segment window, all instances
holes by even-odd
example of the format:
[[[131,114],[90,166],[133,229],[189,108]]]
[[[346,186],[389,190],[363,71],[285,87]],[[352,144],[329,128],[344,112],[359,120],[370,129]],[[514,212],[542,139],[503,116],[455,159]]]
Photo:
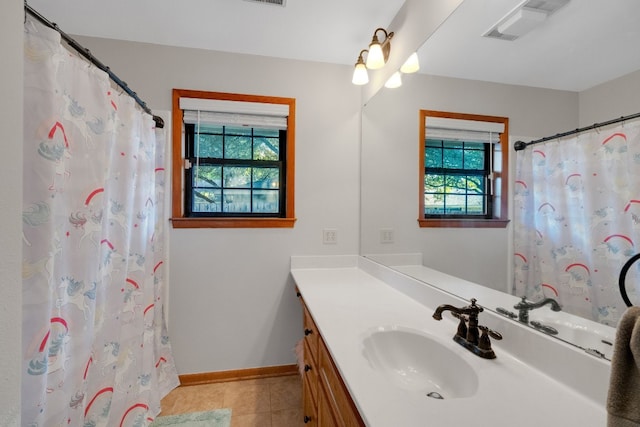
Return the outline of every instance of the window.
[[[505,227],[507,223],[507,181],[508,173],[507,152],[501,149],[506,146],[508,131],[508,118],[422,110],[420,114],[420,215],[418,220],[421,227]]]
[[[174,227],[293,227],[295,220],[293,209],[294,131],[295,99],[193,91],[173,89],[173,215],[172,222]]]

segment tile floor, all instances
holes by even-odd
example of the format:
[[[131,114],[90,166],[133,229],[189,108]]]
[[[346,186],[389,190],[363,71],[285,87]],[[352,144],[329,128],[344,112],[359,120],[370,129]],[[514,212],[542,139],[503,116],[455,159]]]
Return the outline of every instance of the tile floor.
[[[304,425],[302,421],[302,382],[298,374],[261,379],[246,380],[187,386],[181,386],[171,391],[161,402],[162,415],[173,415],[181,413],[203,411],[224,408],[232,408],[231,427],[297,427]]]

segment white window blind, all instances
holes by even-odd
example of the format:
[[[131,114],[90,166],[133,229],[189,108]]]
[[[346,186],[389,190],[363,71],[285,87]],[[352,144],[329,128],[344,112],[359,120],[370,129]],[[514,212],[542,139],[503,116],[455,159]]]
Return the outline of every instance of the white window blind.
[[[499,140],[498,135],[504,132],[504,123],[489,122],[472,120],[454,119],[435,117],[428,117],[426,120],[426,139],[441,139],[455,141],[494,143]]]
[[[278,104],[251,102],[186,98],[180,98],[180,107],[184,112],[184,122],[188,124],[198,124],[240,126],[277,129],[286,129],[289,112],[289,106],[284,104]]]

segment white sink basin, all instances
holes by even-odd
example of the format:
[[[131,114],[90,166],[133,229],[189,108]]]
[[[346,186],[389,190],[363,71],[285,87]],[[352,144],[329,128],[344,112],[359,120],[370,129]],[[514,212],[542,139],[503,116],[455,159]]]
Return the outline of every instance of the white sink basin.
[[[472,397],[478,389],[478,376],[472,367],[457,352],[466,352],[465,348],[459,347],[454,350],[444,345],[438,338],[417,330],[398,327],[388,327],[377,329],[363,339],[364,348],[363,353],[375,371],[383,373],[395,386],[411,392],[416,392],[433,397],[446,399]]]

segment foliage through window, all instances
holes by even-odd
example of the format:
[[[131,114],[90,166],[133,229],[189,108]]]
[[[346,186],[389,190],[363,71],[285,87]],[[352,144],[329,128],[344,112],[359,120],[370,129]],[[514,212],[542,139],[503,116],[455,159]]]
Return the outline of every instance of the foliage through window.
[[[187,158],[191,166],[185,170],[186,175],[185,182],[190,183],[191,191],[184,194],[187,216],[250,216],[283,217],[285,209],[283,190],[286,186],[285,178],[286,160],[282,154],[286,152],[286,130],[210,125],[186,124],[185,129]]]
[[[443,215],[454,217],[467,217],[472,216],[491,217],[490,193],[491,185],[489,178],[490,172],[489,161],[491,144],[479,142],[453,141],[429,139],[428,135],[425,144],[425,178],[424,183],[425,193],[425,217],[439,217]]]
[[[293,209],[295,103],[295,99],[173,89],[173,167],[172,222],[174,227],[292,227],[295,221]]]
[[[420,151],[420,215],[418,220],[421,227],[504,227],[507,223],[507,180],[502,177],[508,177],[508,153],[502,149],[507,146],[508,126],[508,118],[421,110]]]

